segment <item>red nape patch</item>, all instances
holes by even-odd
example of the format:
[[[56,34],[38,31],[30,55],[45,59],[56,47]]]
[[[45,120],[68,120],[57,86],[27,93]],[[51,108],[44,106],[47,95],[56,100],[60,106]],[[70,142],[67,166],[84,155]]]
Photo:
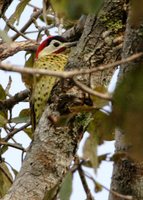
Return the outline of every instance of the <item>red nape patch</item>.
[[[41,52],[48,44],[48,40],[54,36],[48,36],[48,38],[43,41],[38,47],[36,53],[36,60],[38,58],[39,52]]]

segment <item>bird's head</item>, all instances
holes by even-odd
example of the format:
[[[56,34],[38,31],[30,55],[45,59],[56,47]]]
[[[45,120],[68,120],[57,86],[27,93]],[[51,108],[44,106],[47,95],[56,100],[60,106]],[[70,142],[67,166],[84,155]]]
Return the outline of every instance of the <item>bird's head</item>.
[[[65,52],[66,49],[70,47],[75,45],[77,43],[73,42],[67,42],[66,39],[61,36],[50,36],[42,42],[37,49],[36,54],[36,58],[42,57],[46,55],[48,55],[54,53],[56,54]]]

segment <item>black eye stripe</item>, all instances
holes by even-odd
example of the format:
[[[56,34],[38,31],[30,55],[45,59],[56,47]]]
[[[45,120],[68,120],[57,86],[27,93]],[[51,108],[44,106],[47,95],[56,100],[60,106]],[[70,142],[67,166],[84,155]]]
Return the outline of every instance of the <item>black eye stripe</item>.
[[[52,44],[56,47],[58,47],[60,44],[61,43],[55,42]]]

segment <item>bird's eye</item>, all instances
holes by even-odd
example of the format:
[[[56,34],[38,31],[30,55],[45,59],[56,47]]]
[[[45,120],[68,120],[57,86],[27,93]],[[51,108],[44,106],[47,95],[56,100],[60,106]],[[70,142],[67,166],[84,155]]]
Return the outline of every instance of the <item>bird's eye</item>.
[[[57,47],[61,44],[57,42],[56,42],[52,44],[56,47]]]

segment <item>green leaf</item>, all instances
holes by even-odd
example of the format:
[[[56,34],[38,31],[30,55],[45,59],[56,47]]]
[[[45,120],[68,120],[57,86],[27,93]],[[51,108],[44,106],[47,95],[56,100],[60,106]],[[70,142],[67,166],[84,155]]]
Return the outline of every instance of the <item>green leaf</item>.
[[[26,51],[25,57],[25,63],[24,67],[32,68],[34,64],[35,57],[35,53],[32,52],[32,53],[28,51],[27,53]],[[27,58],[26,58],[29,54],[30,55],[27,60]]]
[[[101,98],[94,96],[90,95],[92,96],[90,96],[93,103],[93,105],[95,105],[97,107],[102,107],[108,104],[109,101],[107,100],[105,100]],[[104,86],[98,85],[100,86],[96,86],[93,90],[94,90],[101,93],[107,93],[107,88]]]
[[[0,127],[4,127],[8,121],[7,120],[4,116],[0,114]]]
[[[101,184],[96,181],[94,187],[95,185],[95,191],[96,193],[101,192],[103,188]]]
[[[2,38],[3,42],[8,43],[6,44],[10,44],[12,42],[11,38],[7,35],[6,31],[2,30],[0,30],[0,38]]]
[[[5,126],[8,121],[7,118],[7,110],[3,107],[2,106],[0,113],[0,126],[3,127]],[[6,94],[4,89],[0,83],[0,101],[3,106],[2,101],[6,99]]]
[[[30,119],[30,110],[28,109],[23,109],[19,114],[19,116],[11,119],[11,122],[18,124],[19,123],[27,123]]]
[[[19,116],[20,117],[24,118],[25,117],[29,116],[30,114],[30,109],[26,108],[28,109],[24,109],[20,111]]]
[[[134,0],[131,0],[131,7],[132,13],[130,19],[130,23],[132,27],[137,28],[140,26],[141,20],[143,17],[143,3],[141,0],[139,4],[138,1]],[[142,35],[142,30],[141,33]]]
[[[55,11],[58,13],[59,17],[61,17],[65,16],[73,19],[77,19],[83,14],[87,14],[92,13],[96,14],[98,12],[102,5],[104,1],[105,0],[71,0],[73,1],[69,0],[51,0],[52,5]]]
[[[1,198],[6,194],[8,190],[11,186],[12,183],[11,182],[8,177],[10,177],[11,180],[12,178],[11,174],[8,168],[5,163],[0,163],[0,198]]]
[[[32,140],[33,138],[32,128],[27,128],[23,130]]]
[[[113,111],[111,116],[112,122],[117,127],[124,131],[123,132],[125,137],[125,141],[126,145],[129,145],[130,147],[127,152],[129,156],[133,159],[140,161],[142,161],[143,157],[142,151],[143,141],[143,121],[142,123],[143,115],[143,83],[142,85],[143,70],[142,65],[138,65],[140,66],[133,66],[134,70],[128,72],[124,78],[118,85],[114,94],[114,98]]]
[[[35,55],[35,53],[27,52],[26,51],[25,58],[25,63],[24,67],[28,68],[32,68],[34,63]],[[22,74],[22,81],[25,83],[26,87],[31,88],[33,81],[33,76],[29,74]],[[27,54],[28,56],[30,54],[29,58],[27,60],[26,58]]]
[[[96,111],[93,115],[93,119],[90,123],[87,130],[91,135],[92,133],[92,136],[97,138],[98,144],[102,144],[104,140],[113,140],[114,138],[113,131],[114,133],[114,127],[109,116],[106,114],[100,111]]]
[[[0,149],[0,155],[4,154],[8,149],[8,145],[3,145]]]
[[[84,164],[86,166],[96,168],[98,163],[97,154],[97,138],[92,136],[92,133],[87,139],[83,148],[83,156],[84,160],[89,160],[88,162]]]
[[[110,153],[105,153],[107,154],[103,154],[99,156],[98,157],[98,165],[101,164],[102,161],[106,161],[106,159],[109,154]]]
[[[6,94],[4,89],[0,83],[0,100],[5,100],[6,98]]]
[[[30,0],[24,0],[20,1],[20,2],[16,8],[15,11],[11,16],[8,21],[9,21],[9,23],[13,25],[17,20],[17,25],[18,25],[21,15],[27,5],[28,4]],[[8,32],[9,31],[9,27],[7,26],[6,25],[5,31]]]
[[[70,171],[65,177],[62,183],[61,188],[59,193],[60,199],[61,200],[69,200],[70,198],[70,196],[72,192],[72,174]]]
[[[54,199],[57,194],[59,188],[59,184],[56,184],[54,187],[49,190],[46,190],[44,194],[44,198],[41,200],[49,200]]]
[[[50,25],[54,23],[54,18],[47,16],[46,15],[46,20],[48,25]],[[45,22],[42,14],[39,18],[42,22]]]

